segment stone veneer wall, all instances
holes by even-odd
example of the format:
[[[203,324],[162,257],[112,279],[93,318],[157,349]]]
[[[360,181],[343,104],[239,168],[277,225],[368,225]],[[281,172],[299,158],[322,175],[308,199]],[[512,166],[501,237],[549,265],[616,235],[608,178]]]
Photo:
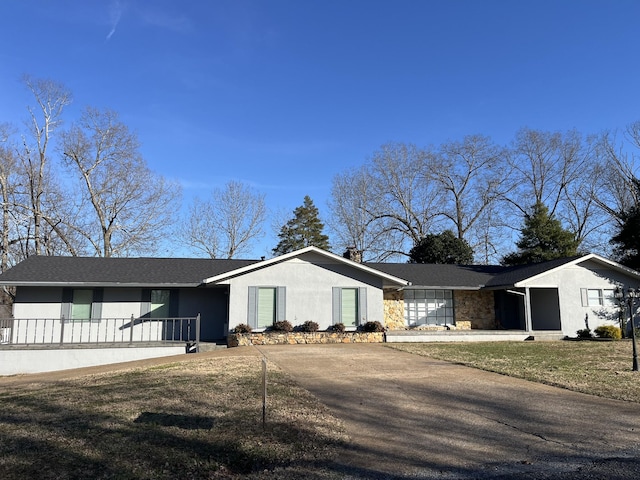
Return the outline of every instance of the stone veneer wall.
[[[482,329],[491,330],[500,328],[496,320],[495,310],[494,295],[492,291],[466,291],[456,290],[454,293],[454,304],[456,323],[459,326],[461,322],[469,322],[472,329]]]
[[[383,318],[385,323],[385,327],[390,330],[404,330],[406,325],[404,315],[405,311],[403,295],[402,291],[393,290],[393,291],[384,291],[383,305],[384,311]]]
[[[457,290],[453,292],[455,317],[456,324],[454,328],[459,330],[478,329],[499,329],[495,316],[494,296],[492,291],[469,291]],[[403,291],[384,291],[384,317],[385,325],[388,330],[403,330],[407,329],[404,316],[404,306]],[[421,330],[447,330],[445,326],[436,326],[422,325],[414,328]]]
[[[311,333],[305,332],[276,333],[272,332],[267,333],[258,333],[240,334],[230,333],[227,338],[227,343],[228,347],[259,345],[305,344],[325,344],[348,343],[384,343],[384,332],[315,332]]]

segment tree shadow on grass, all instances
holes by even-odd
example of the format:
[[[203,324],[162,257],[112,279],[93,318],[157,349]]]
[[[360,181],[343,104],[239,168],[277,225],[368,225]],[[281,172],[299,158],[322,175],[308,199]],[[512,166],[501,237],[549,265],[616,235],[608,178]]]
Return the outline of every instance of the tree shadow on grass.
[[[156,479],[191,478],[225,478],[250,474],[279,467],[285,469],[292,459],[307,456],[321,460],[333,443],[333,439],[309,431],[302,425],[272,422],[263,430],[258,409],[243,408],[219,418],[164,411],[142,412],[133,419],[75,405],[68,405],[54,397],[5,396],[0,415],[0,477],[6,480],[30,478],[48,479],[69,478],[152,478]]]
[[[134,423],[143,423],[169,427],[177,427],[183,429],[199,429],[210,430],[213,426],[214,423],[212,418],[194,415],[184,415],[160,412],[156,413],[150,412],[142,412],[134,421]]]

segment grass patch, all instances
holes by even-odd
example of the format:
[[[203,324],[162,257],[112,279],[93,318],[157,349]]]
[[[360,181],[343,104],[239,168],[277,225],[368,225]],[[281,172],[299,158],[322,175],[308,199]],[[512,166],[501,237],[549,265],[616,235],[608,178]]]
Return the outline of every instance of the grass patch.
[[[269,364],[267,426],[262,430],[262,367],[260,357],[231,357],[180,363],[114,373],[88,376],[52,383],[4,387],[0,397],[0,478],[8,480],[30,478],[46,479],[75,478],[159,479],[268,478],[278,471],[279,478],[300,478],[302,467],[327,462],[345,438],[341,424],[306,391],[298,387],[273,364]]]
[[[387,344],[387,346],[400,350],[528,380],[564,388],[571,390],[603,397],[640,403],[640,373],[632,371],[632,346],[629,340],[605,342],[572,342],[568,341],[548,342],[481,342],[455,343]]]

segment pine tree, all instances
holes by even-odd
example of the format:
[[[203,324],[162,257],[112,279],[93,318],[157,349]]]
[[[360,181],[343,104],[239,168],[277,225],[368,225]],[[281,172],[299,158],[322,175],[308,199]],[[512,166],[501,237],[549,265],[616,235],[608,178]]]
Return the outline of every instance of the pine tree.
[[[446,230],[439,234],[428,234],[415,245],[411,250],[409,254],[410,259],[408,263],[452,264],[473,264],[473,250],[466,241],[455,236],[451,230]]]
[[[637,270],[640,269],[640,205],[636,204],[627,209],[627,211],[621,212],[619,216],[623,223],[618,227],[617,232],[612,238],[611,242],[614,246],[614,255],[619,262],[629,267]],[[640,192],[640,180],[634,177],[633,185],[637,192]]]
[[[314,246],[326,250],[330,249],[328,236],[322,233],[324,225],[319,218],[319,211],[309,196],[305,196],[304,201],[302,206],[296,208],[293,213],[294,217],[287,222],[281,229],[278,235],[279,243],[273,250],[274,255],[279,255],[287,253],[309,246]]]
[[[518,251],[507,255],[500,261],[504,265],[519,265],[542,262],[554,259],[573,256],[577,254],[578,243],[572,233],[562,228],[560,221],[554,218],[543,203],[538,202],[533,206],[532,213],[525,216],[524,224],[519,241],[516,244]]]

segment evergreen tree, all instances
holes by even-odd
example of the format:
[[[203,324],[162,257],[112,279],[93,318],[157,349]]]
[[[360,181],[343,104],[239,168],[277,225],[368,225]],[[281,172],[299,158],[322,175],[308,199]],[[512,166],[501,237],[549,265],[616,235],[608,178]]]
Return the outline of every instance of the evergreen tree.
[[[516,244],[518,251],[507,255],[500,261],[504,265],[520,265],[541,262],[558,258],[573,256],[577,254],[578,242],[572,233],[562,228],[560,221],[554,218],[543,203],[539,202],[533,206],[532,213],[525,216],[524,224],[519,241]]]
[[[279,255],[287,253],[309,246],[314,246],[326,250],[330,249],[328,236],[322,233],[324,225],[319,218],[319,211],[309,196],[305,196],[303,205],[294,210],[294,217],[287,222],[281,229],[278,235],[279,243],[273,250],[274,255]]]
[[[446,230],[439,234],[428,234],[416,244],[414,245],[409,254],[410,259],[408,263],[452,264],[469,264],[473,263],[473,250],[466,241],[455,236],[451,230]]]
[[[637,270],[640,269],[640,206],[635,204],[623,212],[620,212],[619,216],[623,223],[618,227],[617,232],[612,238],[611,242],[614,246],[614,255],[619,262],[629,267]],[[640,193],[640,180],[635,177],[632,181],[635,190]]]

